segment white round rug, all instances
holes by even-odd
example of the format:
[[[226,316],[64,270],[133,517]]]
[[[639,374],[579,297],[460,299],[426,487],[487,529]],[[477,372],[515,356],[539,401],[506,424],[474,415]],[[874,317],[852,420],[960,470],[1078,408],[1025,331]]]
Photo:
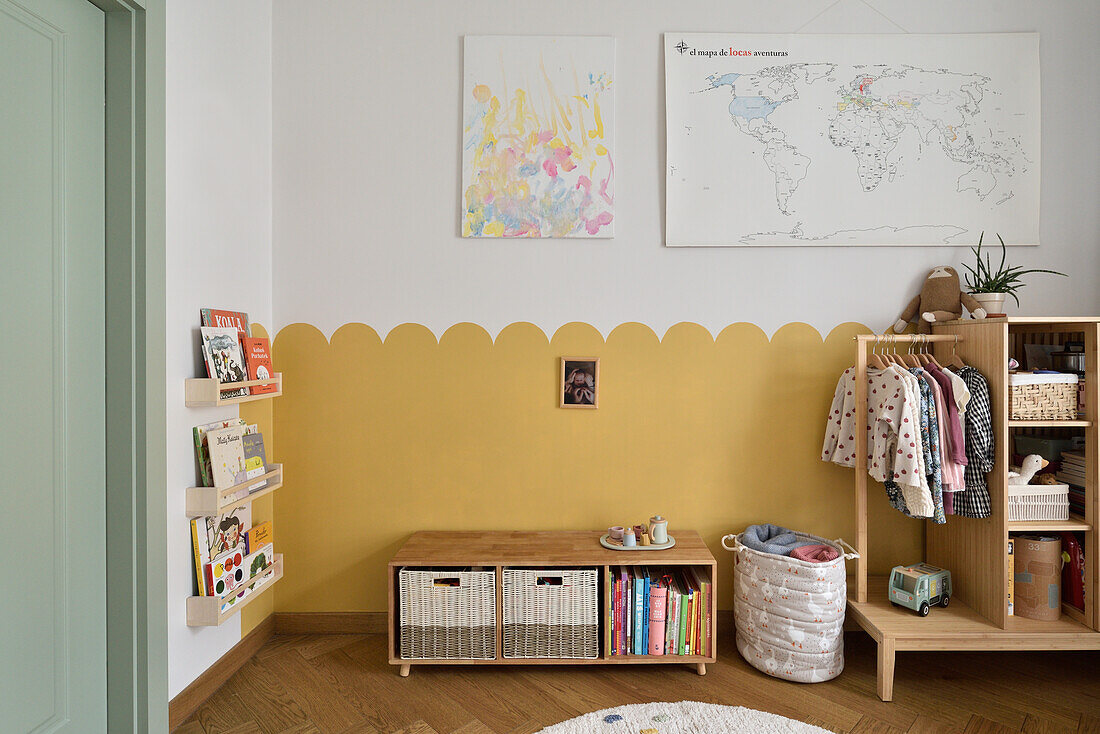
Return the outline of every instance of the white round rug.
[[[777,715],[745,708],[687,701],[674,703],[662,702],[626,705],[590,713],[543,729],[541,734],[739,734],[830,734],[827,730]]]

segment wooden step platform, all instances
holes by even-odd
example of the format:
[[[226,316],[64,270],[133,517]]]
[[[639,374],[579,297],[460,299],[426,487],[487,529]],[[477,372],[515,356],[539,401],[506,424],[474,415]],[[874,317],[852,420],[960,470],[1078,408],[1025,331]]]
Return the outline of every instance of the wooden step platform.
[[[898,651],[1083,650],[1100,650],[1100,634],[1067,616],[1052,622],[1044,622],[1016,616],[1009,618],[1006,628],[1001,629],[953,597],[948,608],[934,606],[927,617],[922,618],[912,611],[891,605],[886,596],[887,582],[886,577],[870,577],[868,585],[868,601],[861,603],[849,598],[848,615],[878,643],[878,695],[884,701],[892,700],[894,655]]]

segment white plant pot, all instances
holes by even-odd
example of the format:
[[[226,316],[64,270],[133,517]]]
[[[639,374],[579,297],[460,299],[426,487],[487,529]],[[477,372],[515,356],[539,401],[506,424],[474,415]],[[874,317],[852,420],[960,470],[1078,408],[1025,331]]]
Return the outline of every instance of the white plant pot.
[[[1007,294],[1005,293],[971,293],[972,297],[977,300],[983,309],[989,314],[998,314],[1005,313],[1004,306]]]

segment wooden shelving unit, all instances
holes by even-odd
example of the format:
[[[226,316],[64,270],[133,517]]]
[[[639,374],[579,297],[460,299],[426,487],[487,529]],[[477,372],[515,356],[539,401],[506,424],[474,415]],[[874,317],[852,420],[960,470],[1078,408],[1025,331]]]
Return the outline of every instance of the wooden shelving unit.
[[[186,491],[186,515],[192,518],[216,515],[234,507],[249,503],[274,491],[283,485],[283,464],[271,464],[264,475],[230,487],[220,489],[213,487],[189,487]],[[239,499],[230,499],[239,492],[245,491],[263,481],[267,482],[266,486]]]
[[[258,575],[232,591],[220,596],[191,596],[186,599],[186,622],[188,626],[218,626],[249,604],[283,577],[284,565],[282,554],[275,554],[271,570]],[[282,487],[284,477],[282,464],[269,464],[264,475],[230,487],[190,487],[186,489],[185,514],[190,518],[213,516],[237,506],[250,503]],[[282,373],[276,373],[268,379],[226,383],[210,378],[189,378],[184,381],[184,401],[186,406],[192,408],[228,406],[282,396]],[[223,390],[257,387],[264,385],[273,385],[277,388],[270,392],[230,398],[221,396]],[[245,598],[238,600],[224,612],[221,608],[226,600],[239,594],[244,587],[253,589]],[[232,496],[265,481],[267,486],[234,500]],[[245,558],[244,564],[249,567],[256,553]]]
[[[933,325],[933,350],[938,359],[946,359],[954,351],[968,364],[978,369],[989,382],[996,446],[995,469],[987,476],[992,500],[991,516],[982,520],[949,515],[946,525],[925,524],[926,561],[951,570],[955,591],[949,609],[935,608],[925,619],[888,604],[885,578],[867,579],[866,465],[864,460],[856,469],[857,548],[862,556],[857,565],[856,592],[849,597],[848,613],[878,644],[878,694],[885,702],[892,699],[895,653],[900,650],[1100,650],[1100,604],[1095,603],[1100,589],[1100,532],[1100,497],[1100,434],[1097,427],[1100,405],[1099,355],[1100,317],[1010,318],[951,321]],[[1086,457],[1086,503],[1084,516],[1064,521],[1008,522],[1006,507],[1006,491],[1013,431],[1070,429],[1084,433]],[[1086,609],[1078,610],[1063,604],[1063,618],[1051,623],[1007,615],[1008,539],[1012,532],[1058,532],[1064,529],[1084,535],[1086,592]],[[1022,355],[1023,342],[1058,344],[1070,339],[1085,343],[1086,363],[1085,415],[1074,421],[1009,421],[1008,357]],[[875,342],[875,335],[858,337],[857,368],[865,376],[868,345]],[[866,390],[862,389],[856,412],[866,413]],[[857,449],[857,460],[867,454]],[[867,383],[857,376],[857,386]]]
[[[189,378],[185,380],[185,406],[190,407],[214,407],[238,404],[282,396],[282,373],[275,373],[272,377],[264,380],[254,380],[238,382],[225,383],[213,378]],[[238,397],[222,397],[222,391],[259,386],[276,385],[277,389],[272,392],[257,394],[250,394]]]
[[[219,626],[269,589],[283,577],[283,554],[275,554],[273,566],[273,576],[263,581],[263,574],[259,574],[244,584],[220,596],[188,596],[186,614],[188,626]],[[221,611],[222,606],[226,600],[239,594],[243,588],[253,585],[253,589],[249,595],[233,604],[228,610]],[[246,568],[254,554],[245,559],[243,566]]]
[[[422,531],[413,534],[390,561],[388,569],[389,609],[389,663],[400,667],[400,675],[407,676],[412,665],[581,665],[604,664],[691,664],[704,676],[706,664],[716,662],[716,656],[640,655],[613,656],[609,654],[607,639],[608,593],[611,568],[618,566],[695,566],[704,569],[712,588],[710,605],[711,623],[710,650],[717,650],[717,563],[697,532],[681,530],[669,533],[677,539],[676,547],[660,551],[614,551],[599,545],[599,531],[496,532]],[[471,566],[495,568],[497,581],[496,658],[472,660],[438,659],[404,659],[399,657],[399,592],[397,575],[401,568],[462,568]],[[597,659],[525,658],[503,658],[503,623],[501,611],[503,569],[507,567],[544,568],[596,568],[601,570],[599,622],[600,655]]]

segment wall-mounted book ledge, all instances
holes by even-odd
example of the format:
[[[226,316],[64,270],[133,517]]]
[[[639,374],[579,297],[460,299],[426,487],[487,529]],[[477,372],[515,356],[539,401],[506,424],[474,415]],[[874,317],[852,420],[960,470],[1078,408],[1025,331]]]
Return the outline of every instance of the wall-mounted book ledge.
[[[188,626],[218,626],[249,604],[283,577],[283,555],[276,553],[270,577],[262,573],[247,582],[220,596],[192,596],[187,598],[186,620]],[[237,596],[250,586],[252,590],[223,611],[222,606],[230,599]],[[249,556],[243,567],[248,568],[249,561],[253,556]]]
[[[268,464],[266,473],[242,483],[225,488],[205,487],[189,487],[186,491],[186,515],[191,518],[217,515],[227,510],[253,501],[269,494],[283,485],[283,464]],[[252,488],[266,481],[266,486],[252,492]]]
[[[185,406],[190,407],[211,407],[236,404],[277,397],[282,395],[282,373],[276,373],[269,379],[225,383],[213,378],[189,378],[185,380]],[[223,391],[230,391],[273,384],[277,388],[270,392],[232,397],[223,396]]]

